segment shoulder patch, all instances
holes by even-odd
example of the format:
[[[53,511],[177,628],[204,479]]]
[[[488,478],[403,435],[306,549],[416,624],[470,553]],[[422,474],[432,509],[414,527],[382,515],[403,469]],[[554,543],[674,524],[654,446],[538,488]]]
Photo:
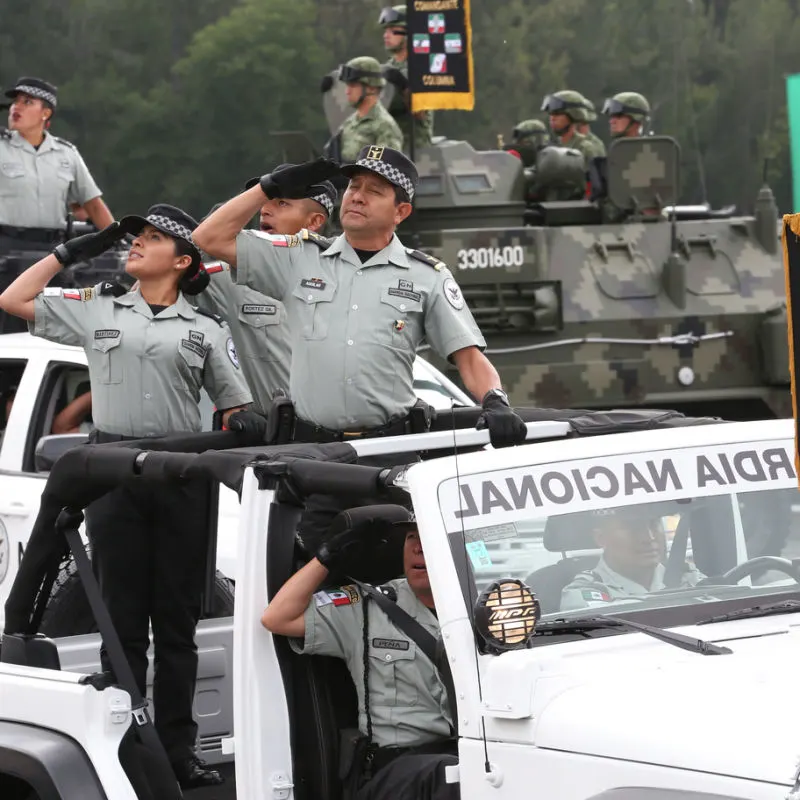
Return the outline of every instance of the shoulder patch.
[[[302,229],[299,234],[299,237],[303,240],[312,242],[322,249],[326,249],[332,245],[335,239],[323,236],[313,231],[306,229]]]
[[[222,272],[229,270],[229,266],[227,263],[220,261],[214,261],[203,265],[207,274],[214,274]]]
[[[361,598],[356,586],[352,585],[342,586],[337,590],[321,591],[314,594],[315,602],[317,606],[333,605],[334,606],[347,606],[357,604]]]
[[[68,141],[60,137],[54,136],[54,140],[65,146],[74,150],[77,149],[75,145]]]
[[[117,282],[108,281],[104,281],[95,287],[98,294],[104,296],[110,296],[119,297],[127,293],[127,289],[121,284]]]
[[[424,263],[430,266],[438,272],[446,267],[445,263],[439,260],[433,256],[419,250],[415,250],[410,248],[406,248],[406,252],[408,256]]]
[[[193,307],[195,311],[199,314],[207,317],[214,320],[220,327],[223,327],[224,323],[223,317],[217,314],[200,307]]]

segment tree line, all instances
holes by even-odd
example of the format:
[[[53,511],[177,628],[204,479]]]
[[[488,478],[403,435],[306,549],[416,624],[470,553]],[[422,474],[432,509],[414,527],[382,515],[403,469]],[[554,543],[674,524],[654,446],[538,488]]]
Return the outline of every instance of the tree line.
[[[10,87],[19,75],[39,76],[59,85],[59,107],[51,131],[77,144],[116,215],[143,210],[154,201],[173,202],[201,218],[215,203],[240,191],[245,179],[274,167],[281,153],[273,131],[304,131],[319,149],[328,137],[319,90],[320,78],[337,64],[361,54],[386,59],[377,20],[382,0],[7,0],[0,25],[0,82]],[[604,98],[621,91],[639,91],[651,101],[653,131],[676,137],[681,145],[681,201],[710,203],[716,207],[733,204],[748,212],[766,175],[782,212],[792,211],[785,77],[800,70],[798,0],[471,0],[476,89],[475,111],[437,112],[435,133],[469,141],[478,149],[496,148],[499,133],[507,139],[516,121],[538,116],[544,94],[567,88],[579,90],[601,108]],[[600,115],[593,129],[608,142],[607,120]]]

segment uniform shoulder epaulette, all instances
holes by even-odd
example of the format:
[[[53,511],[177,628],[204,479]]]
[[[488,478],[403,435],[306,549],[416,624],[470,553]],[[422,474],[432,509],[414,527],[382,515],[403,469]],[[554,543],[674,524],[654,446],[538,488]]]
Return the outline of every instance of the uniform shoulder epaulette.
[[[12,138],[12,134],[10,130],[6,128],[0,128],[0,138],[7,139],[5,140],[9,140]]]
[[[54,136],[55,141],[68,147],[74,150],[77,149],[75,145],[67,140],[63,139],[64,138]]]
[[[446,264],[435,257],[419,250],[415,250],[410,248],[406,248],[407,255],[430,266],[437,271],[439,271],[445,268]]]
[[[332,245],[335,239],[323,236],[313,231],[306,229],[302,229],[300,235],[303,240],[312,242],[321,248],[326,249]]]
[[[200,307],[195,307],[194,310],[199,314],[207,317],[214,320],[221,328],[224,324],[224,320],[223,317],[217,314]]]
[[[383,586],[376,587],[378,591],[389,599],[393,602],[397,602],[397,592],[395,588],[389,585],[381,585]]]

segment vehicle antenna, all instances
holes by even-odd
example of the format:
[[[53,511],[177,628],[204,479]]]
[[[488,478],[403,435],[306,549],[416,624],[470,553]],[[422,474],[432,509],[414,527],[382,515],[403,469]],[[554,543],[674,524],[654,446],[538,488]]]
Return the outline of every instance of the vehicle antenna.
[[[468,576],[470,572],[470,561],[467,546],[464,522],[464,515],[458,461],[455,416],[455,401],[451,399],[451,413],[453,440],[454,460],[456,475],[456,482],[459,510],[459,517],[461,528],[462,549],[464,560],[462,574]],[[488,754],[488,746],[485,728],[485,718],[481,713],[481,733],[483,742],[485,763],[484,767],[486,774],[492,772]],[[483,701],[479,659],[477,647],[474,647],[475,663],[478,684],[479,698],[482,707]],[[469,593],[468,612],[472,630],[475,631],[475,623],[474,604]],[[458,721],[454,719],[454,725],[457,731]]]

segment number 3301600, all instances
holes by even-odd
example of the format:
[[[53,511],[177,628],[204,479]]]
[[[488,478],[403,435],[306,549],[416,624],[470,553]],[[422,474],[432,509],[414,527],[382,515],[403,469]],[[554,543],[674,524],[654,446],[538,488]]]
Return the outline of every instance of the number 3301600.
[[[461,249],[457,251],[458,270],[498,267],[514,267],[521,266],[524,261],[524,249],[519,245],[491,248],[477,248]]]

